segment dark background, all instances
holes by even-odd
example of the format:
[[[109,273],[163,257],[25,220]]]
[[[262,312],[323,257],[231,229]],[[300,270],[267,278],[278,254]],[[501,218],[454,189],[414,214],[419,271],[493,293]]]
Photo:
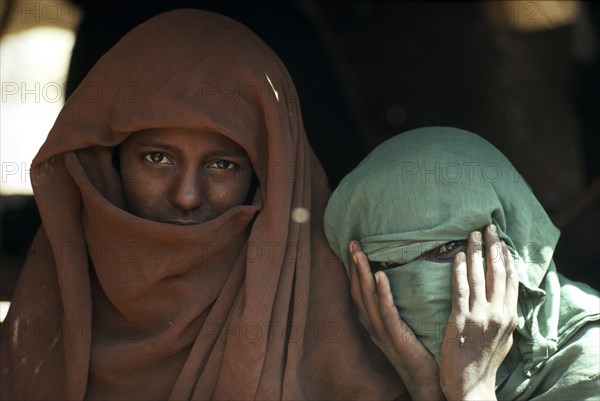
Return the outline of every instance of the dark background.
[[[454,126],[478,133],[499,148],[521,172],[562,233],[554,258],[561,273],[600,289],[600,183],[597,158],[599,125],[598,3],[528,1],[512,2],[278,1],[79,1],[73,1],[83,12],[68,76],[67,91],[73,90],[97,60],[126,32],[153,15],[174,8],[201,8],[231,16],[257,33],[282,59],[297,86],[308,137],[327,172],[332,188],[375,146],[395,134],[418,127],[436,125]],[[2,196],[0,299],[9,300],[32,237],[40,224],[32,196]]]

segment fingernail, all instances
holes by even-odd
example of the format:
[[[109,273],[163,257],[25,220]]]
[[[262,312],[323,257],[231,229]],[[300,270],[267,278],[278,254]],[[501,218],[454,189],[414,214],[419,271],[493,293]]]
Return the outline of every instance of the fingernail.
[[[490,227],[491,232],[496,233],[497,233],[497,227],[493,224],[491,224]]]
[[[357,269],[358,269],[358,259],[356,255],[352,255],[352,258]]]
[[[473,239],[477,241],[481,241],[482,237],[480,232],[479,231],[475,231],[474,233],[473,231]]]
[[[380,278],[379,279],[379,274],[375,274],[375,280],[377,284],[379,284]]]

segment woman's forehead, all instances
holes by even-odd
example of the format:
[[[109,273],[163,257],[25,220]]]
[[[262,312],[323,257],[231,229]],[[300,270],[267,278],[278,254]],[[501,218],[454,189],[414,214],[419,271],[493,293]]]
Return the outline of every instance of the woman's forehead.
[[[171,149],[174,150],[190,152],[197,152],[209,149],[218,150],[223,154],[227,153],[233,156],[246,156],[246,153],[242,147],[227,136],[220,133],[209,130],[196,130],[181,128],[151,128],[132,133],[123,143],[127,145],[132,145],[161,148],[167,150]]]

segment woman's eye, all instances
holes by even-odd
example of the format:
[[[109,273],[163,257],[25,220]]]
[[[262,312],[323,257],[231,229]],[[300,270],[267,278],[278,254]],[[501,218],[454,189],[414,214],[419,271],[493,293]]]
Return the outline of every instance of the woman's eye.
[[[454,241],[444,244],[438,248],[438,254],[442,254],[450,252],[456,248],[462,245],[462,243],[458,241]]]
[[[460,251],[464,251],[466,247],[466,241],[452,241],[438,247],[435,253],[435,260],[440,261],[453,260],[454,256]]]
[[[430,261],[443,263],[444,262],[452,261],[457,253],[461,251],[465,251],[466,247],[466,241],[450,241],[438,247],[424,253],[417,259],[422,260],[426,260]]]
[[[370,262],[372,272],[374,273],[378,271],[382,271],[390,269],[401,265],[401,264],[394,262]]]
[[[153,152],[146,154],[144,157],[144,159],[152,163],[157,164],[171,164],[171,162],[165,154],[158,152]]]
[[[225,160],[219,160],[217,161],[212,163],[207,167],[225,170],[231,170],[235,168],[237,166],[233,163]]]
[[[380,265],[382,268],[387,269],[400,265],[398,263],[392,262],[381,262]]]

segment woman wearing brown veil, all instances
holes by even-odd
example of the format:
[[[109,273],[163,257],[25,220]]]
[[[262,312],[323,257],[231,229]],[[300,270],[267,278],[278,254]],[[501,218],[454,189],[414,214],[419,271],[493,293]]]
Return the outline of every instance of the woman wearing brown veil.
[[[179,10],[157,16],[131,31],[99,61],[67,102],[33,163],[31,176],[42,223],[23,271],[7,318],[2,327],[1,399],[79,400],[84,399],[175,400],[202,399],[394,399],[406,393],[401,382],[355,321],[345,273],[324,239],[322,217],[329,191],[324,174],[306,140],[295,90],[283,64],[252,32],[230,19],[203,11]]]

